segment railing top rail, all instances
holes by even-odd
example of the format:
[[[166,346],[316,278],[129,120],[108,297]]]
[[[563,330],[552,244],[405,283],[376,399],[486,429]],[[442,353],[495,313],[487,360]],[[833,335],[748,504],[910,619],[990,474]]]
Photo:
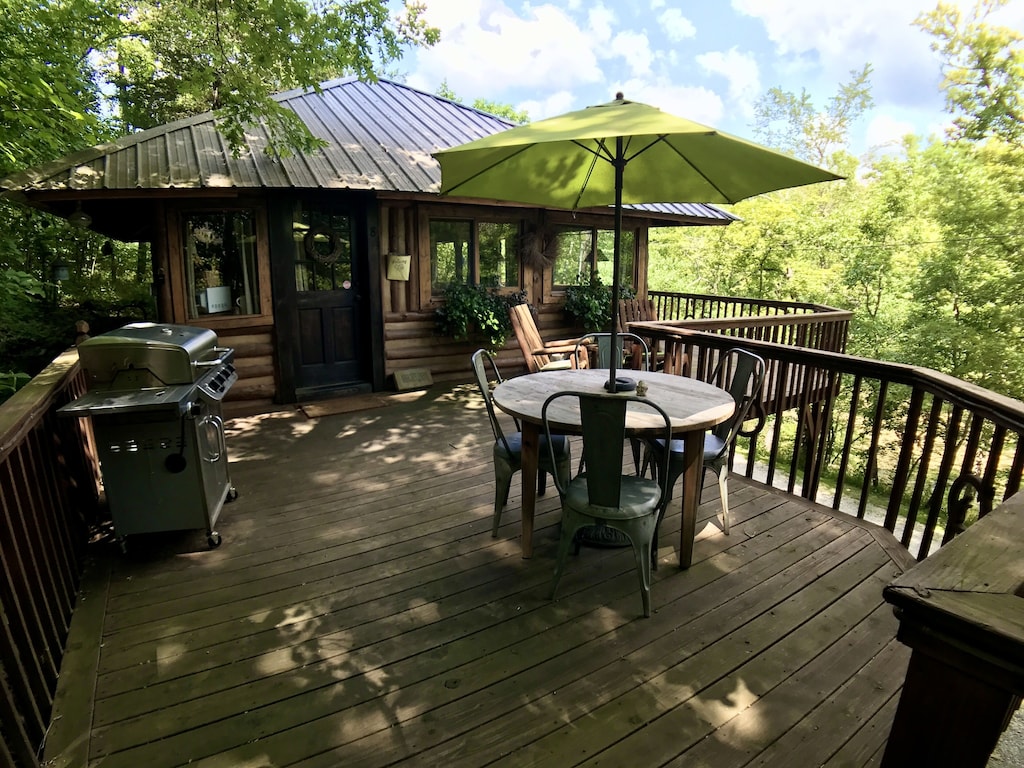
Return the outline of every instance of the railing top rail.
[[[853,317],[853,312],[842,310],[829,310],[813,313],[766,315],[740,315],[718,318],[698,318],[678,320],[638,321],[630,324],[644,329],[645,334],[649,329],[665,327],[670,328],[689,328],[693,329],[710,328],[771,327],[779,326],[808,325],[819,323],[850,321]]]
[[[6,458],[25,436],[50,408],[59,394],[78,371],[78,354],[76,349],[69,349],[58,357],[38,375],[0,406],[0,461]]]
[[[814,367],[908,386],[941,397],[987,417],[996,423],[1024,434],[1024,402],[929,368],[854,356],[842,353],[723,335],[663,323],[647,322],[643,324],[643,334],[657,340],[672,341],[722,349],[738,346],[751,349],[767,359]]]
[[[647,295],[652,298],[661,297],[686,301],[696,301],[704,303],[717,303],[733,305],[747,305],[762,306],[774,308],[789,308],[819,312],[840,311],[835,308],[825,305],[807,302],[785,300],[722,296],[718,295],[649,290]]]

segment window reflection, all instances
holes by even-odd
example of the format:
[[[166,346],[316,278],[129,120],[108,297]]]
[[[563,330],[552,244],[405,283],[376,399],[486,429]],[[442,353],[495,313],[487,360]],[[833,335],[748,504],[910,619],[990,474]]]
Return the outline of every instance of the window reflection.
[[[211,315],[232,314],[260,314],[257,256],[254,213],[250,210],[232,211],[212,211],[185,213],[184,218],[184,240],[186,255],[186,274],[188,301],[188,317],[195,318]]]
[[[298,292],[349,290],[352,285],[352,223],[349,215],[311,206],[298,206],[293,216],[292,229],[294,245],[295,287]]]

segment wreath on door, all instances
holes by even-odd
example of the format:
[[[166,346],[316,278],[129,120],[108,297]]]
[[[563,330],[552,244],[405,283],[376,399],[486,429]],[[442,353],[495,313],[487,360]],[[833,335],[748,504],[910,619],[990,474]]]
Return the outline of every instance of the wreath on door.
[[[340,256],[343,248],[343,241],[336,231],[327,227],[311,227],[304,237],[304,249],[308,257],[328,266],[334,264]],[[326,251],[322,250],[319,246],[326,241]]]

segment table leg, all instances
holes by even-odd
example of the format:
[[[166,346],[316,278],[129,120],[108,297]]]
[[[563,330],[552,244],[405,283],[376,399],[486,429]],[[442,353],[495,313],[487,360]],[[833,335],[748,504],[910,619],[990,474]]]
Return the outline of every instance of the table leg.
[[[521,532],[522,536],[521,549],[523,558],[530,558],[532,554],[532,540],[537,486],[539,439],[540,426],[524,420],[522,424],[521,471],[522,492],[521,497]]]
[[[691,565],[695,535],[697,510],[700,502],[703,453],[703,431],[684,433],[684,453],[682,513],[679,554],[679,563],[681,568],[687,568]]]

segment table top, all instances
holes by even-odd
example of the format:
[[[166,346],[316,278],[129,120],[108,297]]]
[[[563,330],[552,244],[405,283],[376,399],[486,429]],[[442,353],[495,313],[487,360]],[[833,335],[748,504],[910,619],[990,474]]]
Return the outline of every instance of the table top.
[[[685,377],[657,372],[623,371],[622,373],[647,384],[646,398],[663,408],[670,418],[674,434],[707,429],[727,420],[734,413],[735,404],[728,392],[716,386]],[[519,376],[502,382],[493,392],[494,404],[503,411],[527,422],[540,423],[543,403],[550,395],[560,391],[577,391],[601,394],[610,375],[607,369],[572,369],[560,371],[547,371]],[[664,427],[664,422],[654,410],[631,405],[627,413],[627,430],[632,432]],[[549,421],[561,428],[580,427],[579,412],[570,399],[555,403],[549,411]]]

